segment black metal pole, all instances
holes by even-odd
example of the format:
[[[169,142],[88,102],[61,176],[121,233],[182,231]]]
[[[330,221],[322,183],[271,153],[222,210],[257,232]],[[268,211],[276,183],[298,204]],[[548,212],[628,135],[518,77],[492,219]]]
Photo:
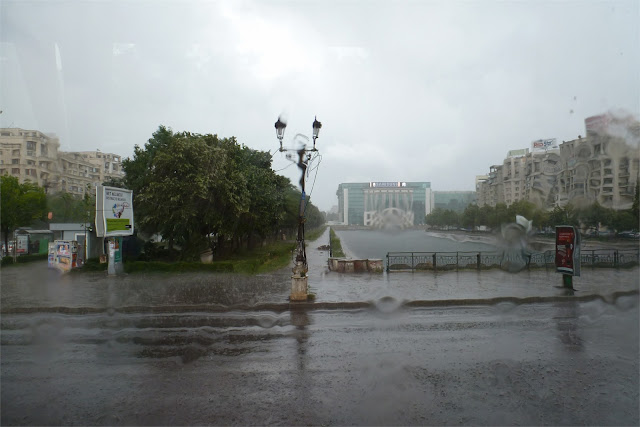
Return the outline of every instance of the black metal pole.
[[[304,160],[306,152],[306,148],[303,148],[298,151],[299,158],[298,165],[301,170],[301,176],[300,183],[302,192],[301,197],[299,211],[299,218],[297,242],[298,248],[298,253],[295,260],[302,262],[304,266],[307,266],[306,251],[304,237],[304,229],[306,200],[305,185],[305,177],[307,166]]]

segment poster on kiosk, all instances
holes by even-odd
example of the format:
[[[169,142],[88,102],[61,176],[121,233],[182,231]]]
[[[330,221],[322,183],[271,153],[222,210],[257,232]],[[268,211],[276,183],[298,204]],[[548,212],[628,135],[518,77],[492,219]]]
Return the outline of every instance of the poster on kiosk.
[[[96,229],[96,236],[106,238],[106,246],[105,250],[108,257],[108,274],[118,274],[123,272],[122,253],[122,236],[132,236],[134,232],[133,199],[133,195],[131,190],[113,187],[103,186],[100,185],[96,187],[96,215],[95,219]]]
[[[556,244],[555,257],[556,271],[571,276],[580,276],[580,235],[579,230],[572,226],[556,226]]]

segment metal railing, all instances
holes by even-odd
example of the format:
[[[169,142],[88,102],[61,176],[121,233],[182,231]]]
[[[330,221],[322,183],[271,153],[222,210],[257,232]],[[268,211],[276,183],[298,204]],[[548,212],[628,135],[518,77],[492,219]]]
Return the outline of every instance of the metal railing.
[[[495,268],[506,268],[510,266],[518,266],[522,268],[555,268],[555,251],[551,250],[543,252],[534,252],[530,253],[503,251],[415,252],[389,252],[386,256],[387,262],[386,268],[387,272],[396,271],[427,271],[468,270],[472,269],[481,270]],[[581,250],[581,267],[600,267],[609,268],[632,267],[640,264],[640,249],[595,249],[591,250]]]

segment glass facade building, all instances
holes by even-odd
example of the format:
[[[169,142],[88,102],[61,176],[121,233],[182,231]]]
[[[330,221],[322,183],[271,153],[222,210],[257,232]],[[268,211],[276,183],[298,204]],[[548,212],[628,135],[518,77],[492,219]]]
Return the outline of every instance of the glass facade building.
[[[377,215],[390,211],[400,213],[404,221],[411,222],[411,225],[423,224],[425,217],[432,209],[432,195],[430,182],[367,182],[365,183],[343,183],[339,185],[337,191],[339,220],[345,224],[356,225],[371,225]]]

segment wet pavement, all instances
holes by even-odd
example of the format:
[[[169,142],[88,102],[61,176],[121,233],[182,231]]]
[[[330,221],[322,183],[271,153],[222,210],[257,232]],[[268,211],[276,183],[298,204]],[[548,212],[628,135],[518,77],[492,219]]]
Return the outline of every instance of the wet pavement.
[[[2,316],[2,389],[1,425],[459,425],[638,425],[638,356],[639,316],[637,296],[626,296],[609,303],[601,301],[413,309],[322,310],[275,312],[61,315],[56,313]]]
[[[1,321],[1,425],[349,425],[639,425],[639,269],[583,269],[583,276],[574,279],[574,297],[560,287],[560,276],[553,271],[535,270],[511,274],[497,270],[344,275],[326,270],[327,252],[315,249],[328,241],[327,233],[308,247],[310,285],[318,300],[310,309],[288,304],[290,271],[258,276],[192,273],[176,274],[135,274],[111,277],[103,273],[52,275],[43,262],[1,269]],[[442,302],[442,306],[421,307],[421,303]]]
[[[6,268],[0,270],[2,307],[3,314],[23,308],[78,307],[113,309],[128,307],[182,307],[207,305],[228,307],[286,303],[290,292],[290,272],[289,268],[270,274],[250,276],[216,273],[139,273],[110,277],[104,272],[58,275],[48,271],[45,261]],[[505,297],[520,298],[565,296],[566,292],[561,287],[561,275],[550,269],[532,269],[513,274],[499,270],[478,271],[410,272],[343,274],[329,271],[327,267],[328,252],[316,248],[328,242],[328,231],[317,240],[310,243],[307,252],[309,267],[309,285],[318,303],[375,302],[384,299],[392,299],[401,302],[418,300],[435,301],[491,299]],[[637,292],[640,288],[640,271],[637,267],[630,269],[609,269],[584,267],[581,277],[574,278],[575,296],[598,295],[608,296],[618,292]]]

